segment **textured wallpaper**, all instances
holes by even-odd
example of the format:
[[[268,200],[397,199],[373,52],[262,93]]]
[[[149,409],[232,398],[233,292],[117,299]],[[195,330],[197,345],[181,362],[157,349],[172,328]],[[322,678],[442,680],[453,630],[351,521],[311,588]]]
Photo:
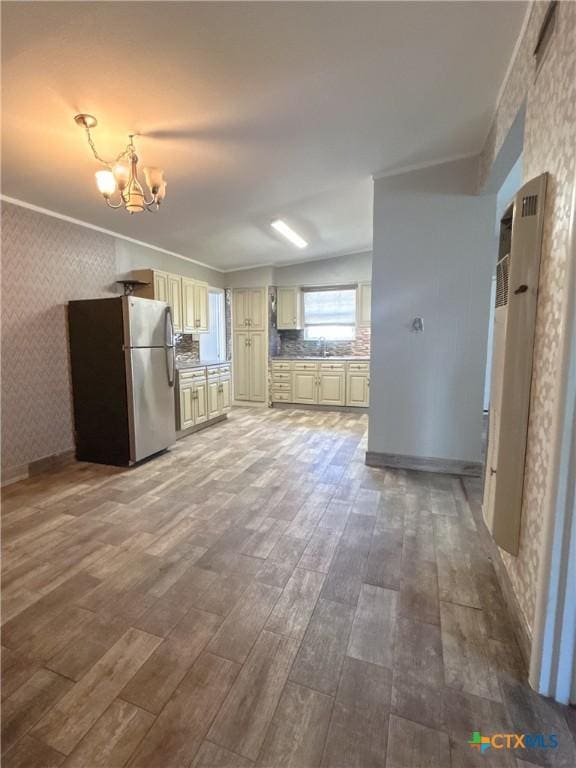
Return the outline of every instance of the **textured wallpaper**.
[[[2,344],[1,360],[2,368],[1,393],[2,415],[2,469],[7,470],[73,448],[73,434],[66,317],[66,304],[69,299],[93,298],[115,294],[115,243],[112,237],[19,207],[2,203],[2,294],[1,298]]]
[[[518,557],[502,554],[529,629],[533,626],[542,533],[543,508],[549,472],[553,403],[558,364],[560,320],[564,292],[571,196],[576,170],[576,2],[559,3],[555,36],[550,50],[536,78],[532,53],[547,3],[539,2],[534,4],[526,33],[518,53],[482,155],[481,182],[487,178],[492,164],[525,97],[526,115],[523,164],[525,181],[546,171],[550,174],[547,195],[537,315],[533,374],[520,550]]]

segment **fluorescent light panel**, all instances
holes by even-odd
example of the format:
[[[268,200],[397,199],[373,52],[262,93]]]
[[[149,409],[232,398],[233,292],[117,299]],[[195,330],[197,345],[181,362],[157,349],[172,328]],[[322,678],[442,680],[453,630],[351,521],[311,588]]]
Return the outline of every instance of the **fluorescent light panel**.
[[[288,225],[283,220],[279,219],[272,222],[271,226],[294,245],[301,249],[307,247],[308,243]]]

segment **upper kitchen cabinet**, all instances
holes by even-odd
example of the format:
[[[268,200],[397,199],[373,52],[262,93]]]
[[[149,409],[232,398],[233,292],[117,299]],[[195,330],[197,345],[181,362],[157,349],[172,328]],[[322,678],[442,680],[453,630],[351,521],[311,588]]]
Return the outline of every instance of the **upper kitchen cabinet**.
[[[183,326],[183,333],[193,333],[208,332],[208,284],[182,277]]]
[[[171,309],[175,333],[191,334],[209,331],[208,298],[208,284],[197,280],[157,270],[137,270],[132,273],[132,277],[148,284],[136,287],[135,294],[144,297],[167,302]]]
[[[357,293],[357,327],[370,327],[371,323],[371,282],[362,282],[358,284]]]
[[[234,330],[265,330],[267,323],[267,315],[266,288],[242,288],[233,290],[233,306]]]
[[[277,293],[277,330],[298,329],[303,328],[302,295],[301,289],[296,287],[289,287],[285,288],[278,288]]]

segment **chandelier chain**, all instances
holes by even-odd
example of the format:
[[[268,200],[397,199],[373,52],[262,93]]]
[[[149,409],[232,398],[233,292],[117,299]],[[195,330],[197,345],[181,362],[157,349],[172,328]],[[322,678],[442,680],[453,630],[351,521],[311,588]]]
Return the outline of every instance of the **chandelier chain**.
[[[126,147],[114,160],[110,161],[100,156],[95,146],[89,127],[85,125],[85,129],[88,143],[92,151],[95,158],[100,162],[109,167],[111,167],[122,159],[132,157],[136,151],[133,143],[133,136],[130,136],[130,140]]]

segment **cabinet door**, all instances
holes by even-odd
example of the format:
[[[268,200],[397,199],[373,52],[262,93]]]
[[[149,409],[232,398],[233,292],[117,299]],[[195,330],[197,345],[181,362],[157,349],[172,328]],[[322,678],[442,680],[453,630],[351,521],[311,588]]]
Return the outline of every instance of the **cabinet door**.
[[[214,418],[220,414],[220,397],[219,395],[220,383],[218,379],[208,380],[207,387],[207,414],[209,419]]]
[[[234,289],[232,299],[233,307],[234,330],[241,330],[249,327],[249,311],[250,295],[248,290],[244,289]]]
[[[319,378],[319,384],[318,403],[328,405],[345,405],[345,377],[344,373],[331,373],[321,372]]]
[[[250,333],[234,333],[234,340],[233,348],[234,360],[234,398],[237,400],[250,400],[250,348],[249,344],[250,340]]]
[[[193,386],[181,387],[179,394],[180,430],[186,429],[194,425],[194,390]]]
[[[250,289],[248,293],[249,315],[249,328],[252,330],[265,330],[266,324],[266,312],[267,308],[266,295],[266,289],[260,288],[256,289]]]
[[[347,385],[346,402],[347,406],[366,407],[369,405],[368,391],[369,393],[368,382],[368,374],[362,373],[349,372],[347,376]]]
[[[311,404],[317,404],[318,388],[317,383],[318,379],[318,375],[316,371],[304,371],[296,370],[294,373],[293,385],[294,403]]]
[[[196,283],[194,290],[195,315],[196,323],[196,330],[199,332],[208,332],[209,328],[208,291],[208,285],[203,283]]]
[[[197,314],[195,297],[195,289],[196,285],[194,281],[188,278],[182,277],[182,314],[183,332],[190,334],[196,332],[196,320]]]
[[[195,384],[195,396],[194,400],[195,404],[195,424],[199,424],[205,422],[208,417],[207,386],[205,382]]]
[[[277,297],[277,329],[297,329],[301,327],[301,292],[299,288],[278,288]]]
[[[263,402],[266,400],[267,367],[267,352],[265,342],[265,335],[263,332],[249,333],[250,371],[250,400],[254,401]]]
[[[168,302],[171,308],[174,330],[175,332],[182,333],[183,329],[182,318],[182,277],[170,274],[167,276],[168,294]]]
[[[163,272],[159,272],[155,271],[153,276],[154,290],[154,299],[162,301],[168,302],[168,275]]]
[[[230,378],[225,378],[220,380],[220,395],[219,412],[224,413],[230,411],[231,407],[231,385]]]
[[[369,327],[371,323],[371,282],[363,282],[358,284],[357,293],[357,327]]]

